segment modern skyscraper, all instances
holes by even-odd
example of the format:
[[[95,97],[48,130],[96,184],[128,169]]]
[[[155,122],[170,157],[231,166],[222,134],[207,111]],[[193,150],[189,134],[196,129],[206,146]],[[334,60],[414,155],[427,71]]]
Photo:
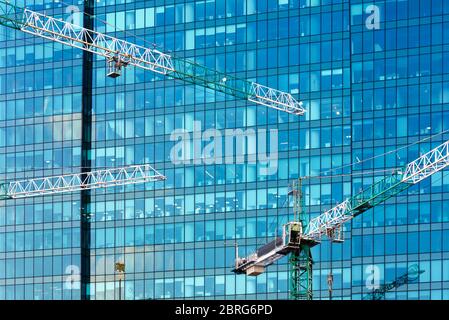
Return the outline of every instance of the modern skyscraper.
[[[213,69],[290,93],[308,110],[303,117],[289,114],[131,66],[124,67],[119,78],[109,77],[105,58],[0,26],[0,181],[8,181],[148,162],[167,177],[165,182],[0,201],[0,299],[285,299],[289,297],[289,259],[284,258],[257,277],[232,274],[237,243],[240,256],[247,255],[279,234],[279,227],[293,218],[291,199],[287,195],[291,181],[304,176],[316,177],[304,180],[305,210],[313,217],[401,167],[438,144],[449,139],[449,2],[442,0],[201,0],[140,1],[136,0],[26,1],[28,8],[145,46],[198,62]],[[361,299],[377,287],[394,281],[416,263],[423,272],[418,279],[387,292],[385,299],[449,299],[449,173],[443,171],[345,224],[344,243],[330,246],[327,240],[312,249],[314,299],[329,299],[328,274],[333,274],[332,299]],[[25,1],[15,1],[18,6],[25,6]]]

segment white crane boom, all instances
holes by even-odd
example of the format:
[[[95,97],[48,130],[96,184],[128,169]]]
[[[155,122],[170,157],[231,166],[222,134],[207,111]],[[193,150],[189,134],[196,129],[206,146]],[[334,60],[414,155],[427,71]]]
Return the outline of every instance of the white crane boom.
[[[115,78],[120,75],[120,68],[129,65],[152,71],[172,78],[181,80],[208,88],[278,110],[292,114],[300,115],[304,114],[303,103],[295,100],[290,93],[283,92],[257,83],[237,78],[208,68],[191,61],[161,52],[155,49],[147,48],[88,29],[24,8],[13,6],[7,2],[0,0],[0,24],[40,37],[99,55],[107,59],[109,69],[114,70],[108,75]]]
[[[134,165],[115,168],[105,169],[81,173],[68,174],[49,177],[35,178],[7,183],[3,183],[0,187],[0,199],[14,199],[53,194],[91,189],[103,188],[116,186],[159,181],[167,179],[150,165],[146,164],[142,165]]]

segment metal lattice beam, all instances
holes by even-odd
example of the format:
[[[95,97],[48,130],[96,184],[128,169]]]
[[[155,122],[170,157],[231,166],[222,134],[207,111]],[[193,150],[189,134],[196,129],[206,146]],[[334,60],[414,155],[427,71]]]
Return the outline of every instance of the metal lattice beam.
[[[312,269],[313,261],[312,259],[311,248],[306,245],[302,246],[299,252],[292,252],[289,259],[290,269],[290,296],[292,300],[313,300],[312,279]]]
[[[415,184],[428,177],[434,173],[439,171],[443,169],[449,165],[449,141],[446,142],[431,150],[414,161],[409,163],[406,167],[403,177],[403,181],[409,183]]]
[[[411,162],[406,167],[403,171],[396,172],[363,190],[354,196],[348,199],[310,221],[305,233],[306,238],[319,241],[323,235],[327,235],[333,230],[342,226],[346,221],[350,220],[380,203],[381,203],[437,172],[449,166],[449,140]]]
[[[26,9],[23,10],[24,22],[21,31],[53,41],[54,41],[93,53],[107,58],[118,57],[123,61],[131,65],[156,72],[162,74],[167,74],[168,71],[174,71],[171,56],[155,50],[142,47],[126,41],[122,40],[78,26],[62,20],[47,16],[43,14]]]
[[[7,1],[0,1],[0,25],[19,30],[23,25],[23,8],[18,7],[12,4]]]
[[[296,101],[291,94],[252,82],[234,77],[203,66],[191,61],[163,53],[155,49],[147,48],[122,40],[54,18],[45,15],[28,9],[22,9],[23,18],[16,13],[14,18],[0,18],[6,26],[15,28],[27,33],[93,53],[109,59],[116,58],[126,64],[152,71],[172,78],[181,80],[208,88],[243,99],[278,110],[292,114],[301,115],[305,112],[302,102]],[[14,12],[21,11],[15,7]],[[3,6],[6,1],[0,1]]]
[[[0,198],[6,199],[11,198],[15,199],[20,198],[69,192],[91,189],[103,188],[117,186],[165,180],[166,178],[151,166],[147,164],[143,165],[135,165],[117,168],[98,170],[85,173],[79,173],[39,178],[27,179],[29,180],[16,181],[4,184],[0,188]]]
[[[352,211],[351,208],[351,203],[348,199],[313,219],[310,220],[308,226],[306,230],[306,236],[311,239],[321,239],[322,235],[326,235],[330,229],[336,228],[337,226],[341,225],[352,218],[348,213]]]

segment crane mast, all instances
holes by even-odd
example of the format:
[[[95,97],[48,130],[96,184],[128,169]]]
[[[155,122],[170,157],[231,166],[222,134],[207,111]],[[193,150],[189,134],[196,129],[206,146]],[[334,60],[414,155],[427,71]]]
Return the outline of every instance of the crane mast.
[[[256,276],[264,272],[265,268],[287,255],[291,253],[290,264],[299,266],[305,263],[297,258],[298,252],[305,252],[322,241],[323,236],[327,237],[333,242],[343,242],[343,224],[377,205],[398,194],[413,185],[449,166],[449,140],[407,164],[403,170],[395,171],[389,176],[372,185],[320,215],[308,221],[307,225],[301,221],[292,221],[282,226],[283,233],[281,237],[277,237],[271,242],[258,249],[252,254],[244,258],[236,257],[234,273]],[[292,298],[297,299],[305,298],[311,300],[312,284],[311,278],[312,266],[312,256],[308,253],[307,258],[311,276],[300,279],[293,274],[290,280],[293,284],[289,287],[295,291],[290,293]],[[301,295],[299,288],[308,288],[311,294]],[[292,195],[301,198],[303,193],[295,191]],[[294,211],[296,207],[298,199],[294,199]],[[300,280],[301,284],[294,284]]]
[[[290,295],[292,300],[312,300],[312,288],[310,284],[312,283],[312,267],[313,261],[311,253],[311,247],[307,243],[299,244],[298,250],[293,250],[289,258],[290,270]],[[302,185],[302,178],[300,178],[293,182],[292,188],[288,195],[293,195],[293,203],[294,221],[298,221],[298,224],[291,227],[294,228],[289,232],[293,232],[296,225],[299,232],[292,237],[297,241],[300,241],[299,237],[302,232],[307,226],[307,217],[304,208],[304,201]]]
[[[295,115],[304,115],[303,103],[294,99],[292,95],[257,83],[245,80],[208,68],[197,63],[162,52],[156,49],[148,48],[79,26],[28,9],[15,6],[6,1],[0,1],[0,24],[30,34],[89,52],[106,58],[108,70],[108,76],[115,78],[120,75],[122,67],[130,65],[190,83],[201,86],[261,105]]]

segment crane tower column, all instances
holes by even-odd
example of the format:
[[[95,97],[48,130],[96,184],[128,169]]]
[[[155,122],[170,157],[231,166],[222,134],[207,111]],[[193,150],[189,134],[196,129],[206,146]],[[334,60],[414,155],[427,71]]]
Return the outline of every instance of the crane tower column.
[[[290,269],[290,298],[293,300],[312,300],[313,297],[312,292],[312,266],[313,262],[311,254],[311,248],[308,244],[300,242],[299,249],[292,252],[289,259]],[[304,200],[302,186],[302,178],[297,179],[299,180],[293,182],[292,189],[289,194],[293,196],[293,204],[294,220],[299,222],[300,230],[299,235],[302,235],[307,226],[307,216],[304,209]]]

